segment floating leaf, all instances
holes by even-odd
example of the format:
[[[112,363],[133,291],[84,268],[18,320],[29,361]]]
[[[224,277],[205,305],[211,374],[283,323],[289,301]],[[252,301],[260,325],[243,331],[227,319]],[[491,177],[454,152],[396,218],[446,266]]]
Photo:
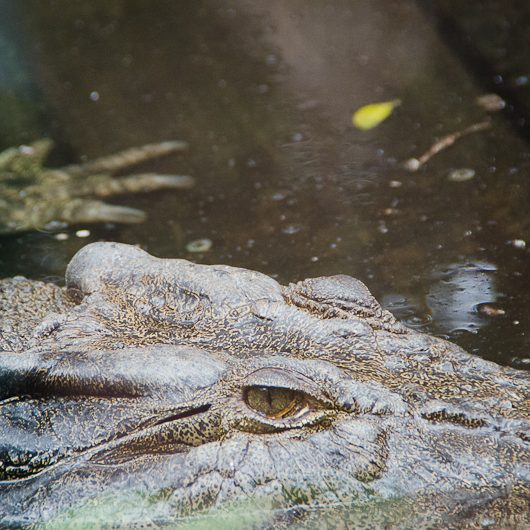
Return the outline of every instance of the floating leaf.
[[[355,127],[362,130],[368,130],[377,126],[389,117],[395,108],[401,104],[401,100],[391,100],[393,101],[388,101],[369,104],[361,107],[355,111],[352,117],[352,122]]]

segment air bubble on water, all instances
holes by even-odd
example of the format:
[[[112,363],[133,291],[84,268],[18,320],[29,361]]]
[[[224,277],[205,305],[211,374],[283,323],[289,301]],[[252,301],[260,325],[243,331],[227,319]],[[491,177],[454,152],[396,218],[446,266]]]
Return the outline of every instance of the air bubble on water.
[[[189,242],[186,246],[186,250],[191,253],[199,253],[208,252],[211,248],[213,244],[211,240],[206,238],[199,239]]]

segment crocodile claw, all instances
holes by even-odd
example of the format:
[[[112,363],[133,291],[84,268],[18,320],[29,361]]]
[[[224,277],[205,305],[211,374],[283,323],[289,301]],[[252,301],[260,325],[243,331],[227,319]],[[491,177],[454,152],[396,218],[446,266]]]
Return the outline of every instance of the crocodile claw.
[[[130,224],[139,223],[143,222],[146,218],[145,212],[139,209],[125,206],[113,205],[98,201],[83,201],[79,207],[73,210],[68,221],[71,223],[78,223],[85,222],[89,223],[98,222],[110,222]]]
[[[185,175],[166,175],[152,174],[150,175],[140,175],[129,177],[131,179],[139,177],[143,177],[144,191],[160,189],[188,189],[194,186],[195,182],[192,177]]]

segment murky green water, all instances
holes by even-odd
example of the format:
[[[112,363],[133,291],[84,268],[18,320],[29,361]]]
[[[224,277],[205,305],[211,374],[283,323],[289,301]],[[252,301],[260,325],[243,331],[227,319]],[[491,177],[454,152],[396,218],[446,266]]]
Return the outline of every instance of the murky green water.
[[[109,240],[138,244],[155,255],[254,268],[286,282],[312,276],[346,273],[362,279],[385,305],[412,327],[450,337],[470,351],[505,364],[528,368],[530,327],[529,250],[515,240],[530,242],[529,189],[529,151],[522,102],[529,101],[528,65],[498,36],[483,58],[492,71],[474,69],[449,30],[452,23],[412,1],[256,2],[241,0],[230,3],[208,0],[191,2],[120,0],[81,2],[0,0],[0,149],[45,135],[59,142],[52,161],[61,164],[143,143],[176,138],[190,141],[191,153],[157,162],[153,168],[164,172],[192,174],[198,183],[193,191],[122,197],[113,202],[143,208],[150,218],[141,226],[75,226],[61,231],[69,236],[59,241],[54,233],[36,233],[0,238],[0,277],[17,274],[60,281],[69,258],[90,241]],[[402,168],[403,160],[421,155],[438,139],[491,116],[491,129],[463,137],[412,174]],[[389,120],[369,132],[356,131],[351,125],[352,110],[367,103],[397,98],[403,103]],[[475,100],[496,87],[520,105],[489,115]],[[489,28],[500,3],[489,2],[491,9],[468,14],[459,29],[480,37],[481,20]],[[213,247],[204,254],[188,254],[186,244],[198,238],[212,239]],[[448,180],[451,170],[472,168],[476,175],[463,183]],[[493,304],[505,314],[489,316],[476,310],[483,303]],[[451,2],[434,2],[448,14]],[[77,237],[78,229],[90,229],[89,237]]]

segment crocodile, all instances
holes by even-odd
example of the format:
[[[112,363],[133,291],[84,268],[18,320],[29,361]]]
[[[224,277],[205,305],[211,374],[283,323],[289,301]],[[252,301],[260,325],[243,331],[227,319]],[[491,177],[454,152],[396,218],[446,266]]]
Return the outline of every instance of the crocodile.
[[[130,207],[109,204],[99,199],[119,194],[137,193],[165,189],[187,189],[195,183],[191,177],[182,175],[164,175],[153,173],[144,173],[125,176],[121,178],[113,178],[114,174],[131,166],[172,153],[187,150],[187,143],[180,141],[167,141],[135,147],[79,164],[74,164],[54,169],[43,166],[54,146],[52,139],[44,138],[27,145],[9,148],[0,153],[0,235],[55,227],[58,223],[71,224],[105,222],[128,223],[142,222],[145,218],[145,211]]]
[[[528,528],[530,491],[529,372],[501,366],[468,353],[446,340],[409,329],[379,305],[363,282],[344,275],[308,279],[283,286],[269,276],[242,268],[195,264],[184,260],[155,258],[138,247],[102,241],[84,246],[67,266],[64,286],[16,277],[0,281],[0,528],[75,526],[76,520],[83,528],[216,527],[225,520],[225,527],[266,528]]]

